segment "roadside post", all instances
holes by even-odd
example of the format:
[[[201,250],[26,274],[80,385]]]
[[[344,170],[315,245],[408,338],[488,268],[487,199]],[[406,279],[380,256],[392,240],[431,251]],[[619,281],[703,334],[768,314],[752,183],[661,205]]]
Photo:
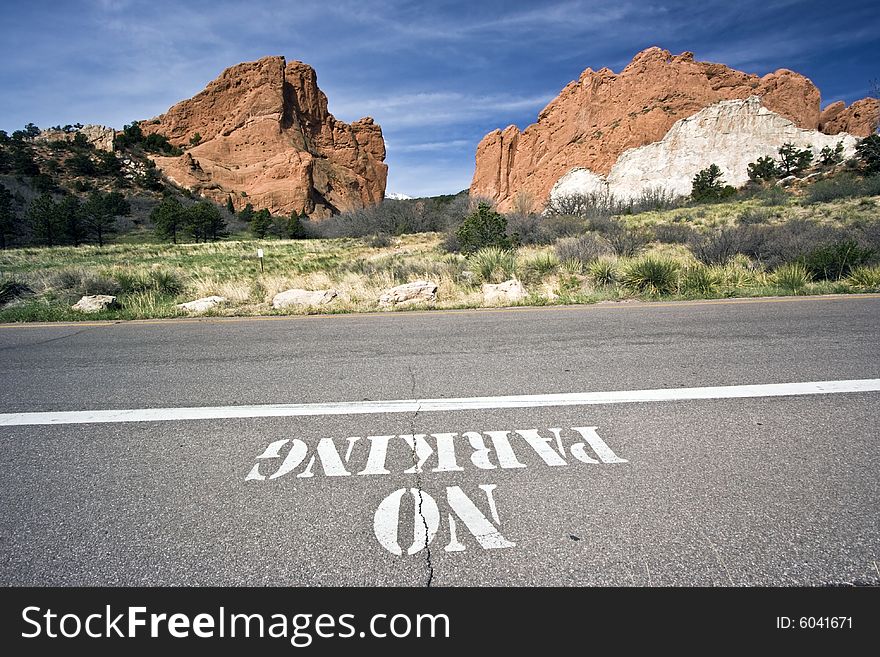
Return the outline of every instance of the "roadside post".
[[[265,272],[264,271],[264,265],[263,260],[264,256],[264,252],[262,248],[258,248],[257,251],[257,256],[259,260],[261,273]]]

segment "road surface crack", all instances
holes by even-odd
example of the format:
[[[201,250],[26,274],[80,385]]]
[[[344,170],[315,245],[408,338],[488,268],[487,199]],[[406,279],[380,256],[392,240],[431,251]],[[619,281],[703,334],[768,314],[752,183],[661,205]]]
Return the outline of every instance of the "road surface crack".
[[[418,404],[415,411],[410,417],[410,426],[412,438],[411,449],[411,456],[415,478],[415,484],[418,491],[418,501],[417,512],[422,521],[425,533],[425,551],[427,575],[426,587],[431,587],[433,579],[434,573],[430,543],[430,533],[428,523],[423,512],[423,492],[421,476],[421,472],[418,464],[418,459],[416,447],[416,421],[422,405]],[[410,376],[412,384],[411,389],[411,398],[416,400],[416,379],[412,367],[408,367],[408,372]]]

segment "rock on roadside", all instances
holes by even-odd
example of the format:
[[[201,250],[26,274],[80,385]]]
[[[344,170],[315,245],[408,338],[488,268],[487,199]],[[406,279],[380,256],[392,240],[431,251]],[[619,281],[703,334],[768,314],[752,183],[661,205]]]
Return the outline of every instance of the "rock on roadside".
[[[192,301],[176,305],[175,307],[189,312],[198,313],[205,312],[225,302],[227,298],[219,296],[210,296]]]
[[[513,303],[524,299],[527,295],[526,291],[521,282],[516,279],[511,279],[498,284],[485,284],[481,287],[485,304],[508,303]]]
[[[428,281],[420,280],[394,287],[385,291],[379,298],[379,302],[380,306],[389,307],[407,305],[423,302],[431,302],[436,300],[436,296],[438,285]]]
[[[86,313],[93,313],[102,311],[116,305],[117,297],[109,295],[84,295],[77,303],[72,306],[72,309]]]
[[[290,289],[279,293],[274,296],[272,302],[273,308],[279,309],[291,306],[314,306],[326,304],[332,301],[338,295],[337,291],[333,289],[320,290]]]

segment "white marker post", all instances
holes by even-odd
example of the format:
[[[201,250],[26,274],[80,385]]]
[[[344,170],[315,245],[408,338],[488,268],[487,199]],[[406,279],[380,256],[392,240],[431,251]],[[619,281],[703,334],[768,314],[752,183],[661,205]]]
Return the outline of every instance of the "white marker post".
[[[264,252],[262,248],[258,248],[257,251],[257,256],[260,262],[260,268],[262,274],[264,271],[263,259],[264,257]]]

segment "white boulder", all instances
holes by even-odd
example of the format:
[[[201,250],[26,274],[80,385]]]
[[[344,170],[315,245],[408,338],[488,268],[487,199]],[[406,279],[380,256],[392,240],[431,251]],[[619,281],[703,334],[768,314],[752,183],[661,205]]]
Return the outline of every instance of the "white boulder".
[[[107,309],[116,304],[117,297],[109,295],[84,295],[77,303],[72,306],[72,309],[86,313],[95,313]]]
[[[422,302],[431,302],[436,300],[437,284],[428,281],[420,280],[398,286],[385,291],[379,298],[379,304],[386,307],[391,306],[409,305]]]
[[[210,296],[192,301],[176,305],[176,308],[195,313],[200,313],[208,311],[225,302],[227,298],[219,296]]]
[[[485,304],[509,303],[513,303],[524,299],[527,295],[526,290],[518,279],[511,279],[498,284],[485,284],[481,287]]]
[[[277,294],[273,297],[272,304],[274,308],[279,309],[290,306],[314,306],[326,304],[333,300],[337,295],[337,291],[332,289],[324,290],[308,290],[295,288],[284,291]]]

